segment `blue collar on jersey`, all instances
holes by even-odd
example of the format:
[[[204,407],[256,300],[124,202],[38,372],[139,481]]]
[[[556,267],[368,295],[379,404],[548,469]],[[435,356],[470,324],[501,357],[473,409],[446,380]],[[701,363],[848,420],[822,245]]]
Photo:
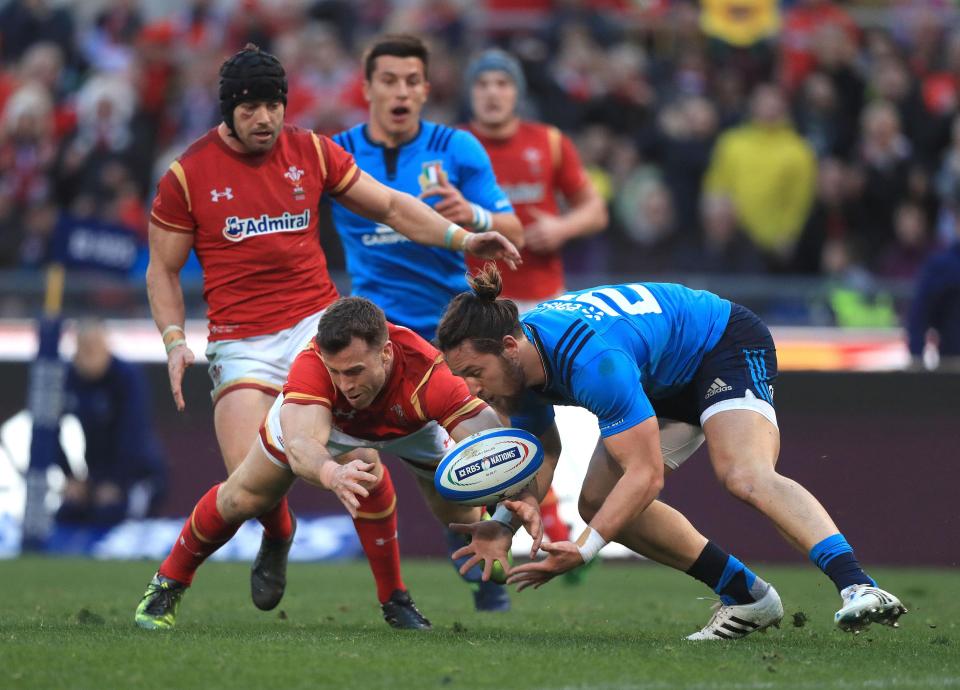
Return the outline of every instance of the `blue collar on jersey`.
[[[368,125],[364,124],[361,129],[362,134],[367,143],[375,147],[386,149],[398,149],[415,143],[420,137],[424,130],[424,122],[422,119],[418,121],[418,129],[415,135],[409,140],[395,147],[390,147],[383,143],[373,140],[369,134],[368,129]]]
[[[536,330],[533,326],[520,321],[520,325],[523,332],[527,339],[534,344],[545,372],[545,383],[541,386],[531,387],[531,390],[542,396],[549,396],[556,394],[549,389],[554,378],[549,364],[549,360],[546,356],[542,342]]]

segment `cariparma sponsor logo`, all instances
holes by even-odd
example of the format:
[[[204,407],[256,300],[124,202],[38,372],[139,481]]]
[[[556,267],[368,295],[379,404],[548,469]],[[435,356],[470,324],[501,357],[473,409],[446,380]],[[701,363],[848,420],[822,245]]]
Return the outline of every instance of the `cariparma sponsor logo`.
[[[299,214],[293,214],[286,212],[279,216],[269,216],[265,214],[258,217],[240,218],[234,215],[226,218],[223,233],[228,240],[238,242],[251,237],[268,234],[288,232],[297,232],[307,229],[310,223],[310,212],[308,208]]]
[[[476,484],[480,480],[484,473],[495,467],[508,464],[512,465],[507,471],[515,470],[526,463],[529,459],[535,455],[536,450],[533,446],[523,442],[518,443],[514,440],[504,439],[482,456],[470,458],[465,458],[465,462],[455,463],[448,469],[447,482],[452,487],[469,487]]]

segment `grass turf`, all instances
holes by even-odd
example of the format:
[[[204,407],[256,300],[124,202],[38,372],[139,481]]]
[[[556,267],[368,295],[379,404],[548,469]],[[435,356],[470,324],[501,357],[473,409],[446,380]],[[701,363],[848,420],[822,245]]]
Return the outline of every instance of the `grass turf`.
[[[469,592],[444,561],[405,562],[405,580],[419,606],[436,628],[426,633],[393,631],[382,621],[366,563],[291,565],[286,599],[277,610],[263,614],[250,604],[247,565],[212,563],[204,566],[182,603],[175,631],[151,632],[135,628],[132,614],[156,564],[29,558],[0,562],[0,685],[5,688],[362,688],[366,690],[381,688],[634,688],[960,688],[960,578],[954,570],[874,569],[873,574],[911,609],[898,631],[878,626],[856,637],[834,629],[831,616],[839,600],[830,582],[810,567],[761,567],[757,572],[777,586],[787,611],[780,629],[732,643],[688,643],[681,638],[707,621],[710,611],[702,585],[659,566],[641,563],[606,563],[590,572],[582,586],[571,587],[558,580],[541,589],[514,595],[514,610],[508,614],[475,614]]]

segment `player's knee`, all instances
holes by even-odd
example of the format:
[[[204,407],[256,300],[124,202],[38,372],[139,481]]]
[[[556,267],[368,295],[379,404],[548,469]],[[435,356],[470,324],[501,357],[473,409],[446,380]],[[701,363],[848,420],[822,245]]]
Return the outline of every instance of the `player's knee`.
[[[241,487],[235,488],[231,487],[228,491],[222,490],[228,486],[224,485],[218,495],[218,508],[223,518],[229,523],[235,523],[256,517],[273,507],[267,497],[248,491]]]
[[[734,465],[718,475],[721,483],[728,492],[737,498],[748,503],[753,503],[763,491],[769,480],[773,470],[762,469],[754,466],[738,466]]]

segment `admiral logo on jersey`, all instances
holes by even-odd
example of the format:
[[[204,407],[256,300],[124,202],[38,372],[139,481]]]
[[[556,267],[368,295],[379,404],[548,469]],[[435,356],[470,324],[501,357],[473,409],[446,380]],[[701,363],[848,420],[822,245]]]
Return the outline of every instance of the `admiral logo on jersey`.
[[[287,232],[298,232],[309,227],[310,221],[310,212],[308,208],[300,214],[292,214],[286,211],[280,216],[269,216],[264,214],[259,217],[239,218],[235,216],[231,216],[226,219],[222,234],[230,241],[239,242],[250,237],[267,234]]]

